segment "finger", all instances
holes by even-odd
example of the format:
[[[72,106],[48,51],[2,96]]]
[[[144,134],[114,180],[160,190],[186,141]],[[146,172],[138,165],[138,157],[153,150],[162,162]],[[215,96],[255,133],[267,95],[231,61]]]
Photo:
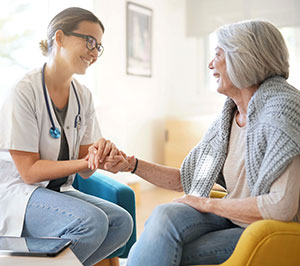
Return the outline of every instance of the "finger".
[[[127,168],[128,165],[126,161],[121,161],[115,165],[111,166],[111,171],[115,172],[115,173],[123,170]]]
[[[100,157],[99,155],[100,163],[104,162],[105,159],[110,152],[112,148],[112,144],[108,139],[105,143],[105,146],[104,144],[102,154]]]
[[[98,168],[98,162],[100,161],[101,163],[100,158],[101,158],[106,144],[106,140],[103,138],[102,138],[95,143],[97,146],[97,153],[95,159],[95,163],[97,166]]]
[[[187,200],[183,198],[176,198],[178,199],[174,199],[173,202],[180,203],[188,204],[189,206],[189,204],[188,200]]]
[[[114,144],[112,144],[112,149],[110,153],[110,156],[114,156],[120,154],[119,150],[118,150]]]
[[[122,167],[119,162],[108,162],[104,164],[104,170],[111,171],[109,172],[115,173],[119,172],[122,168]]]
[[[97,152],[97,144],[95,143],[89,147],[88,150],[88,165],[90,169],[94,168],[95,167],[94,163],[95,159],[95,155]]]
[[[172,202],[180,202],[180,198],[176,198],[172,200],[174,201]]]
[[[91,168],[91,157],[90,152],[91,154],[91,147],[92,147],[91,145],[88,149],[88,168]]]
[[[91,150],[90,154],[89,152],[89,157],[90,169],[93,170],[96,168],[95,159],[97,151],[95,148],[94,150]]]
[[[121,157],[115,157],[117,156],[112,157],[108,156],[110,157],[106,157],[105,162],[105,163],[108,162],[114,164],[116,164],[120,162],[121,161],[123,161],[123,158]]]
[[[105,162],[108,162],[117,161],[121,159],[117,156],[108,156],[105,158]]]

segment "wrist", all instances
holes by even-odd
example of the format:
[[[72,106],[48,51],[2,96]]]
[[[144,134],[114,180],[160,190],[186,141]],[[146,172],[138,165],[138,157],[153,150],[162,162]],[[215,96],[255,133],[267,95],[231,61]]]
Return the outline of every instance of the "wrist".
[[[78,167],[79,165],[80,169],[79,171],[90,169],[88,164],[88,160],[85,158],[87,157],[79,159],[78,158],[79,162]]]
[[[215,211],[215,205],[218,200],[219,199],[216,199],[208,198],[205,205],[206,205],[207,212],[209,212],[214,213]]]
[[[129,170],[133,175],[136,171],[138,166],[138,159],[134,157],[132,161],[131,159]]]

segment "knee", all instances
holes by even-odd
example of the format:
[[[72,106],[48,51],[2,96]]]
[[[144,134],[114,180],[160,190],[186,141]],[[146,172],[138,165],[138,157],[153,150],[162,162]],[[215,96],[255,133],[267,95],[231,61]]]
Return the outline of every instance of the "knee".
[[[95,207],[91,207],[81,211],[80,217],[77,218],[79,222],[75,228],[73,228],[72,233],[79,236],[82,243],[89,242],[89,245],[93,245],[98,246],[102,243],[106,236],[108,232],[109,225],[109,221],[107,215],[101,210]]]
[[[120,237],[121,235],[123,236],[121,241],[125,244],[127,242],[131,235],[133,231],[133,220],[130,214],[126,211],[122,209],[119,213],[118,216],[117,220],[119,221],[118,224],[118,229],[120,233]]]
[[[175,204],[171,203],[166,203],[168,204],[163,204],[156,207],[152,213],[147,223],[149,222],[153,223],[162,224],[164,225],[169,223],[170,221],[174,221],[178,215],[178,212]]]
[[[82,262],[94,253],[95,250],[102,244],[106,237],[108,233],[109,227],[109,221],[107,215],[102,211],[97,208],[88,208],[81,211],[80,217],[77,218],[76,223],[71,229],[66,232],[65,237],[73,240],[73,245],[72,243],[71,248],[76,255],[80,260]]]

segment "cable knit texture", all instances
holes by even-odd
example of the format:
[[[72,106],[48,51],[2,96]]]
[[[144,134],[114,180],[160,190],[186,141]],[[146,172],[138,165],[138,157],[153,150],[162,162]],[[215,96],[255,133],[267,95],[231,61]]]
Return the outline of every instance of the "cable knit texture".
[[[246,148],[245,161],[246,174],[248,185],[251,191],[251,196],[256,196],[269,193],[272,184],[283,172],[294,156],[300,154],[300,92],[292,86],[287,83],[285,79],[279,76],[275,76],[264,81],[255,93],[248,104],[247,117]],[[200,143],[195,147],[191,151],[185,159],[181,167],[181,182],[185,193],[197,196],[208,197],[211,189],[215,182],[224,184],[224,179],[222,175],[222,170],[226,159],[232,120],[236,109],[235,103],[227,97],[221,114],[212,125],[207,132]]]

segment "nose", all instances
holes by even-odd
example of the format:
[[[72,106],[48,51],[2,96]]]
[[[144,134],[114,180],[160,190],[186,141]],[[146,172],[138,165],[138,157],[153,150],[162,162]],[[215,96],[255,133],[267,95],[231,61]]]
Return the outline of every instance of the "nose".
[[[98,52],[96,48],[92,49],[94,50],[89,50],[90,55],[92,56],[94,60],[97,60],[98,58]]]
[[[209,69],[213,69],[214,68],[213,63],[214,59],[210,61],[208,65],[208,67]]]

